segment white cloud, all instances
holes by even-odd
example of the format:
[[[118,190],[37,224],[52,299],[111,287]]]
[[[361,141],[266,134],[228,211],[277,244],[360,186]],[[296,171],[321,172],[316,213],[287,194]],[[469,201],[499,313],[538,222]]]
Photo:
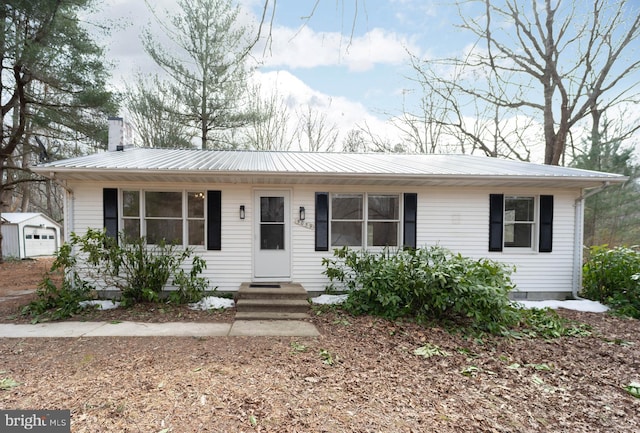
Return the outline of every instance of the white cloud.
[[[397,135],[397,131],[390,123],[371,114],[364,105],[341,96],[330,95],[314,90],[297,77],[288,71],[281,70],[268,72],[255,72],[252,79],[255,83],[260,83],[264,98],[274,92],[286,101],[287,107],[291,111],[290,130],[295,129],[297,118],[296,113],[305,110],[309,106],[315,111],[325,114],[327,123],[335,126],[339,133],[337,148],[341,149],[342,141],[349,130],[366,125],[375,133],[384,136]]]
[[[314,89],[290,72],[299,69],[309,70],[320,67],[337,67],[360,72],[369,71],[379,64],[401,65],[407,58],[407,50],[416,53],[421,52],[414,40],[409,37],[396,32],[377,27],[357,36],[344,35],[339,32],[318,32],[308,25],[299,29],[275,24],[272,28],[265,29],[272,35],[271,44],[265,48],[264,44],[255,48],[254,55],[264,66],[280,70],[271,72],[255,72],[255,79],[264,83],[263,92],[270,92],[274,87],[285,100],[294,120],[296,111],[306,110],[307,106],[326,115],[326,121],[340,131],[338,142],[338,148],[349,130],[366,124],[372,131],[385,136],[391,135],[389,123],[373,114],[361,103],[340,95],[323,93]],[[147,24],[157,27],[153,17],[144,1],[106,0],[101,5],[101,10],[94,17],[104,23],[112,22],[116,24],[109,38],[102,40],[108,47],[108,58],[116,62],[112,84],[118,90],[123,90],[124,83],[135,79],[137,71],[144,74],[160,72],[159,68],[143,50],[140,35]],[[256,28],[259,19],[252,11],[252,6],[256,0],[243,0],[239,19],[241,23]],[[158,0],[151,3],[161,17],[165,17],[165,11],[176,10],[177,0]]]
[[[96,40],[107,48],[107,58],[114,63],[113,80],[113,86],[121,90],[125,82],[132,80],[137,72],[150,73],[160,71],[157,66],[144,50],[140,37],[144,28],[155,21],[144,1],[114,0],[105,0],[95,14],[88,17],[88,21],[98,23],[111,28],[110,37],[97,36]],[[176,8],[176,0],[156,0],[152,4],[159,15],[163,17],[166,10],[172,10]]]
[[[379,28],[374,28],[361,36],[353,37],[343,35],[337,32],[316,32],[307,26],[297,30],[289,27],[280,26],[272,29],[272,39],[269,46],[265,49],[264,45],[257,48],[258,52],[265,52],[264,65],[268,67],[313,68],[323,66],[345,65],[350,71],[363,71],[370,70],[376,64],[400,64],[407,59],[407,49],[415,53],[420,50],[411,40],[404,36]]]

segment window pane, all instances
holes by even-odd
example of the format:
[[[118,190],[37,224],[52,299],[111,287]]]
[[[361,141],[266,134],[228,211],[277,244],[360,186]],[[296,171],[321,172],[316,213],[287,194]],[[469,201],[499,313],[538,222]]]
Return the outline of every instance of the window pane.
[[[368,220],[399,220],[399,200],[398,196],[392,195],[370,195],[368,201]]]
[[[362,246],[362,222],[339,222],[333,221],[331,225],[331,246]]]
[[[533,225],[527,223],[505,224],[505,247],[523,247],[532,248],[532,239]]]
[[[338,219],[361,220],[363,217],[363,199],[362,195],[344,194],[334,194],[331,199],[332,201],[332,219]]]
[[[262,250],[280,250],[284,249],[284,224],[261,224],[260,229],[260,244]]]
[[[123,216],[140,217],[140,201],[139,199],[140,195],[139,191],[123,191]]]
[[[140,236],[140,219],[130,219],[128,218],[123,220],[124,227],[123,228],[125,236],[129,239],[138,239]]]
[[[204,220],[191,220],[188,222],[189,232],[189,245],[204,245]]]
[[[398,223],[392,222],[376,222],[368,224],[368,246],[398,246]]]
[[[284,222],[284,197],[261,197],[261,222]]]
[[[177,220],[166,219],[158,220],[146,220],[147,230],[147,242],[151,244],[158,244],[161,240],[165,240],[166,243],[170,243],[183,244],[183,238],[182,231],[183,233],[182,221],[181,219]]]
[[[204,192],[188,192],[188,218],[204,218],[204,200],[205,196]]]
[[[182,192],[145,192],[145,215],[149,217],[167,217],[182,218]]]
[[[519,221],[534,222],[534,197],[507,197],[505,200],[505,221]]]

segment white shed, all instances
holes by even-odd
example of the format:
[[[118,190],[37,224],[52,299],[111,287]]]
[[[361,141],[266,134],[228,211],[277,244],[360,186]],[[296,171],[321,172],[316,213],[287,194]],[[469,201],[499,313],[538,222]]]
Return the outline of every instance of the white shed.
[[[22,259],[32,257],[53,255],[61,244],[61,225],[45,215],[41,213],[1,213],[2,247],[2,253],[5,258],[12,257]]]

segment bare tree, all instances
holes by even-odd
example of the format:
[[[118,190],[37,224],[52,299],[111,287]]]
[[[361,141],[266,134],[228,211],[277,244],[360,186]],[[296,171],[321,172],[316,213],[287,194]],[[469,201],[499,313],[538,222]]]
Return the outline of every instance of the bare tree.
[[[418,113],[409,113],[403,97],[403,107],[402,114],[398,116],[392,117],[392,122],[399,130],[404,140],[411,145],[412,145],[417,153],[436,153],[443,144],[441,138],[444,134],[446,128],[443,121],[440,117],[442,110],[434,93],[425,88],[425,84],[420,83],[422,86],[422,94]]]
[[[355,128],[348,131],[343,142],[342,148],[343,152],[352,153],[359,153],[368,151],[368,146],[362,130]]]
[[[290,113],[285,100],[275,90],[265,97],[262,94],[262,86],[255,84],[249,93],[253,96],[249,97],[249,110],[255,114],[240,134],[240,140],[246,148],[257,150],[289,150],[293,141],[293,134],[289,131]]]
[[[404,141],[414,147],[414,151],[420,153],[453,153],[474,154],[479,153],[492,157],[500,157],[528,161],[531,153],[531,141],[524,139],[533,123],[531,118],[503,115],[507,110],[495,105],[487,104],[477,98],[470,97],[459,85],[465,78],[466,71],[459,64],[453,69],[443,62],[423,62],[412,56],[412,63],[421,91],[418,109],[412,113],[405,107],[401,115],[393,118],[393,122],[400,131]]]
[[[413,151],[407,146],[411,144],[402,140],[404,139],[400,137],[399,141],[394,142],[388,137],[375,132],[371,128],[369,124],[365,121],[363,125],[358,125],[356,130],[358,133],[357,138],[361,140],[365,151],[384,153],[407,153]]]
[[[583,3],[564,0],[531,0],[527,2],[516,0],[472,0],[459,3],[462,28],[478,36],[478,42],[464,57],[422,61],[413,60],[416,75],[425,92],[431,92],[441,98],[437,108],[447,113],[427,114],[426,120],[441,119],[439,124],[468,138],[486,154],[494,156],[502,155],[527,159],[528,148],[522,133],[536,122],[541,125],[544,142],[544,163],[558,165],[564,156],[567,142],[573,128],[597,109],[601,114],[622,103],[634,103],[639,100],[638,81],[634,75],[640,68],[640,59],[631,52],[634,43],[640,39],[640,12],[637,6],[628,1],[611,2],[606,0],[594,0],[586,11]],[[475,117],[485,132],[476,135],[462,119],[466,116]],[[516,128],[501,123],[506,119],[526,119],[534,119]],[[469,5],[480,5],[484,13],[477,15],[467,13]]]
[[[306,110],[302,110],[298,112],[298,125],[295,134],[300,150],[307,150],[313,152],[322,151],[329,152],[333,151],[337,141],[339,132],[335,124],[329,124],[326,113],[322,113],[312,108],[311,105],[307,105]]]
[[[190,140],[190,132],[187,126],[181,121],[181,117],[175,114],[180,108],[178,101],[169,93],[164,84],[157,76],[146,79],[139,75],[134,84],[128,86],[124,94],[124,103],[129,115],[128,119],[132,124],[143,147],[152,148],[190,148],[194,147]]]

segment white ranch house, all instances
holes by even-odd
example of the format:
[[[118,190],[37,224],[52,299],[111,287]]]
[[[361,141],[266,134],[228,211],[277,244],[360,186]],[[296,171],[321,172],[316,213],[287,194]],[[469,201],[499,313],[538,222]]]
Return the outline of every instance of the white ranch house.
[[[583,206],[585,196],[609,184],[622,182],[627,178],[612,174],[467,155],[354,154],[334,153],[182,150],[127,148],[111,142],[108,152],[53,162],[35,167],[34,171],[57,181],[66,188],[64,231],[83,235],[87,228],[104,228],[113,235],[120,231],[145,236],[150,241],[164,237],[193,248],[209,264],[204,276],[221,291],[237,291],[243,282],[297,282],[310,292],[323,291],[328,281],[323,274],[322,258],[332,256],[332,249],[343,246],[374,249],[439,245],[473,258],[485,257],[514,265],[518,299],[567,298],[577,293],[581,283]]]

